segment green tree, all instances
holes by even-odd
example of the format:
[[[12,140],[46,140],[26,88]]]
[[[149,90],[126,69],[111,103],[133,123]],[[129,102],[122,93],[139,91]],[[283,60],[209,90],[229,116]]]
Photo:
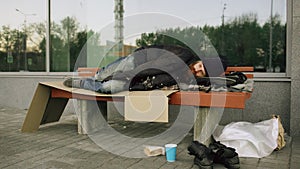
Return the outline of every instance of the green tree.
[[[270,30],[270,21],[262,25],[258,23],[257,14],[249,13],[234,18],[219,26],[213,26],[205,25],[202,27],[188,27],[183,29],[177,28],[168,29],[146,34],[147,33],[142,34],[140,39],[136,41],[138,46],[160,44],[173,44],[184,45],[200,51],[200,55],[202,54],[206,56],[217,53],[215,51],[227,59],[229,65],[235,66],[240,65],[255,66],[256,70],[260,71],[264,71],[267,66],[269,54]],[[273,38],[272,49],[272,62],[274,66],[280,66],[281,71],[285,71],[286,39],[285,40],[286,24],[282,25],[279,14],[272,17]]]
[[[19,67],[24,65],[24,57],[21,57],[21,54],[24,54],[25,50],[25,45],[24,47],[26,36],[23,32],[19,31],[16,29],[12,29],[8,26],[2,26],[2,28],[0,32],[0,51],[2,51],[1,58],[1,62],[2,66],[1,71],[16,71],[22,67]],[[12,53],[13,59],[13,63],[7,63],[7,56]]]

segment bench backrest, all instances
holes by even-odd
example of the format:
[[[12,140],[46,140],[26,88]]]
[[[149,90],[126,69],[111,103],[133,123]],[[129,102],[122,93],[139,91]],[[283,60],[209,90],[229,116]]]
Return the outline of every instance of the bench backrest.
[[[254,68],[249,66],[250,67],[227,67],[225,74],[228,74],[232,72],[243,72],[247,77],[248,78],[253,78],[253,74],[252,73],[254,70]],[[100,68],[91,68],[85,67],[81,67],[77,69],[78,73],[78,76],[85,77],[89,77],[94,76],[99,69]]]
[[[99,69],[100,68],[92,68],[84,67],[80,67],[79,69],[78,67],[77,73],[78,71],[78,76],[85,77],[89,77],[94,76]]]
[[[248,78],[252,78],[254,77],[253,73],[254,69],[254,67],[249,67],[244,66],[240,67],[227,67],[225,74],[228,74],[232,72],[243,72],[247,77]]]

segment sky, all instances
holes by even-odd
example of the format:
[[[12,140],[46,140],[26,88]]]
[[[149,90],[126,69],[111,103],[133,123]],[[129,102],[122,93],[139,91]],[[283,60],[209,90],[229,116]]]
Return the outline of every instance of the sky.
[[[270,13],[271,0],[150,0],[124,0],[124,7],[125,11],[124,16],[126,17],[147,12],[151,12],[162,13],[172,15],[184,19],[193,24],[202,25],[206,24],[215,25],[220,25],[221,21],[221,17],[223,13],[224,4],[226,4],[226,8],[224,11],[225,21],[232,19],[236,16],[251,12],[257,13],[260,22],[264,22],[269,19]],[[113,5],[114,5],[112,0],[105,0],[107,3],[100,3],[98,0],[97,3],[87,3],[88,10],[93,12],[88,13],[90,20],[89,24],[93,27],[97,27],[96,23],[100,23],[100,20],[104,23],[109,23],[113,21],[113,15],[109,11],[113,11]],[[286,14],[285,0],[273,0],[273,13],[278,12],[282,14]],[[102,11],[106,11],[107,15],[101,15]],[[97,18],[99,22],[96,22]]]
[[[138,28],[143,31],[154,29],[169,24],[178,24],[179,26],[183,26],[191,24],[203,26],[204,24],[213,25],[220,25],[222,20],[221,17],[224,12],[224,18],[225,22],[243,14],[252,12],[258,15],[259,22],[263,23],[270,18],[271,1],[273,1],[273,13],[280,13],[285,21],[286,15],[286,0],[128,0],[124,0],[124,20],[132,25],[125,25],[125,29],[127,28],[134,29]],[[98,31],[113,28],[114,17],[113,13],[114,7],[114,0],[52,0],[51,5],[52,19],[58,23],[67,16],[75,16],[82,25],[87,25],[88,28]],[[22,29],[25,19],[27,24],[46,20],[47,7],[47,0],[9,0],[1,3],[0,10],[0,28],[3,25],[8,25],[14,28]],[[151,17],[151,13],[155,13],[155,15]],[[108,31],[107,33],[113,33]]]

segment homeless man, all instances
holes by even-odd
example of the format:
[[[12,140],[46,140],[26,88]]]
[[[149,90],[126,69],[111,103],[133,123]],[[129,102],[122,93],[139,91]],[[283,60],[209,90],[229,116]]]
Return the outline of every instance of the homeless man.
[[[154,45],[156,46],[149,46],[136,49],[133,53],[126,57],[122,57],[98,71],[94,77],[82,79],[83,78],[70,78],[64,81],[64,86],[86,89],[102,93],[114,93],[127,90],[150,90],[179,85],[180,84],[188,84],[197,83],[195,79],[209,76],[218,76],[223,74],[225,69],[223,65],[220,61],[219,57],[215,57],[214,66],[207,71],[206,64],[211,66],[210,59],[199,58],[190,48],[172,45],[164,45],[160,46]]]

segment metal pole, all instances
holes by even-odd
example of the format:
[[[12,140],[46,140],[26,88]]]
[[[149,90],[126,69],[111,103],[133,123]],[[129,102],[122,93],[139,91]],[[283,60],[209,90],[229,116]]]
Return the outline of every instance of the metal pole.
[[[225,15],[224,14],[226,9],[226,5],[227,5],[225,2],[223,7],[222,14],[222,26],[221,24],[222,28],[221,41],[222,45],[221,43],[221,54],[224,55],[225,55],[224,52],[225,54],[224,49],[224,23],[225,25],[224,20]]]
[[[115,7],[114,11],[115,17],[115,42],[117,46],[117,52],[119,57],[122,52],[123,46],[123,38],[124,40],[123,33],[124,26],[123,23],[123,15],[124,11],[123,4],[123,0],[115,0]]]
[[[23,43],[24,47],[23,51],[24,49],[24,70],[26,71],[28,70],[27,59],[27,51],[26,53],[27,47],[27,16],[34,16],[37,14],[27,14],[18,9],[14,9],[18,12],[24,16],[24,41]]]
[[[25,15],[24,24],[24,43],[23,41],[24,45],[24,60],[25,58],[24,63],[24,68],[26,72],[28,70],[27,63],[27,28],[26,23],[27,25],[26,21],[27,19],[25,14],[24,17]]]
[[[269,50],[269,68],[268,66],[269,72],[272,72],[272,48],[273,34],[272,36],[273,32],[273,0],[271,0],[271,5],[270,20],[270,35]]]
[[[50,1],[51,0],[48,0],[47,13],[47,19],[46,24],[47,22],[46,31],[46,59],[45,57],[46,71],[47,73],[50,72],[50,31],[51,21],[50,14],[51,10],[50,12],[51,9],[50,4],[51,6]]]

